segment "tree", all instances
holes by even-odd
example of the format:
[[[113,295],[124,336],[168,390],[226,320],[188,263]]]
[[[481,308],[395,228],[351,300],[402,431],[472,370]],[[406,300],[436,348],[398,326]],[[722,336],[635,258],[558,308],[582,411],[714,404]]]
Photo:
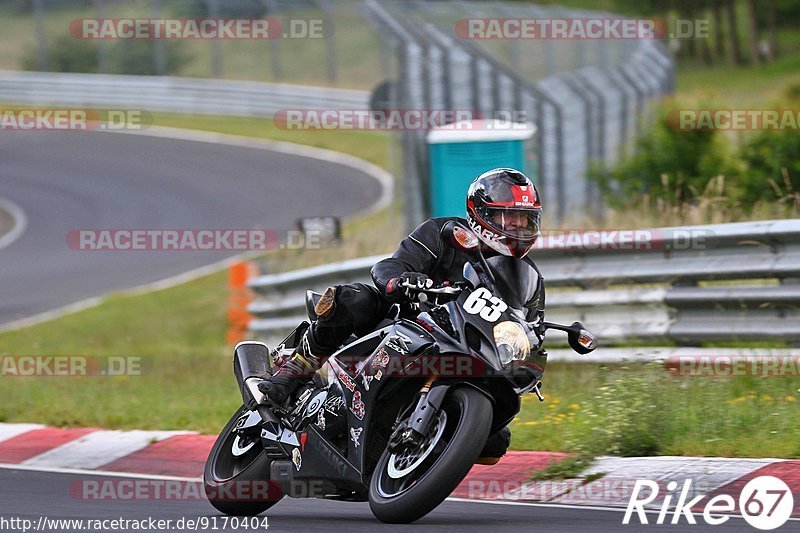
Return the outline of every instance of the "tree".
[[[735,0],[725,0],[725,8],[727,19],[727,25],[729,41],[729,54],[730,62],[734,65],[740,65],[742,61],[738,31]]]
[[[726,53],[724,41],[725,37],[723,29],[724,24],[723,11],[723,0],[713,0],[712,9],[712,13],[714,32],[715,54],[717,59],[719,60],[724,58]]]
[[[749,45],[752,64],[760,64],[759,40],[760,40],[759,32],[758,15],[756,0],[747,0],[748,14]]]
[[[777,0],[767,0],[767,24],[769,39],[769,59],[773,60],[779,56],[779,48],[777,34],[777,29],[776,6]]]

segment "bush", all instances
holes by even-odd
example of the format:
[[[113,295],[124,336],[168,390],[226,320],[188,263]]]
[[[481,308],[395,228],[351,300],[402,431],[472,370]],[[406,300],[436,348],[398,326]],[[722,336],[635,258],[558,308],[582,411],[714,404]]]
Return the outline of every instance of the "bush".
[[[629,216],[627,222],[680,224],[685,223],[716,223],[745,220],[751,217],[778,218],[796,216],[800,213],[800,132],[792,130],[767,130],[747,135],[737,152],[728,148],[732,143],[729,133],[715,130],[680,130],[670,125],[667,113],[661,113],[662,118],[650,132],[638,140],[635,153],[612,170],[594,169],[589,173],[600,185],[609,206]]]
[[[219,3],[218,11],[221,18],[243,18],[250,19],[267,17],[266,9],[262,3],[257,1],[239,0],[226,0]],[[205,0],[192,0],[187,3],[179,4],[177,8],[173,11],[175,16],[190,18],[202,18],[211,16]],[[289,6],[281,6],[283,10]]]
[[[117,41],[109,52],[109,61],[112,72],[121,74],[144,75],[156,75],[155,56],[156,40],[139,40],[135,41]],[[181,42],[169,41],[163,41],[165,64],[165,74],[172,74],[179,73],[180,69],[189,61],[190,57],[186,52]]]
[[[668,407],[666,403],[668,399],[657,374],[649,372],[638,374],[615,379],[598,388],[594,400],[585,406],[579,416],[584,421],[577,433],[571,436],[568,449],[576,450],[580,456],[608,455],[631,456],[645,456],[656,455],[662,452],[668,434],[662,414]]]
[[[635,154],[610,171],[593,171],[592,175],[600,184],[612,207],[625,207],[633,196],[643,195],[672,202],[695,202],[702,195],[711,179],[719,175],[735,174],[736,170],[725,145],[716,131],[682,130],[672,127],[667,119],[667,111],[658,114],[663,118],[657,122],[652,131],[639,139],[636,144]]]
[[[93,73],[97,72],[97,43],[92,41],[76,39],[66,34],[48,45],[46,60],[46,68],[51,71],[60,72]],[[38,51],[30,48],[22,60],[22,69],[27,70],[38,70]]]
[[[94,41],[78,39],[68,35],[48,43],[46,70],[56,72],[94,73],[98,72],[98,43]],[[157,75],[154,57],[155,40],[122,41],[106,42],[108,57],[108,72],[117,74]],[[164,50],[166,74],[178,73],[191,58],[181,42],[163,41]],[[38,70],[38,53],[36,49],[29,49],[22,61],[22,69],[27,70]]]
[[[797,203],[800,192],[800,131],[792,130],[766,130],[751,137],[743,146],[739,154],[746,167],[739,184],[744,201],[770,200]]]

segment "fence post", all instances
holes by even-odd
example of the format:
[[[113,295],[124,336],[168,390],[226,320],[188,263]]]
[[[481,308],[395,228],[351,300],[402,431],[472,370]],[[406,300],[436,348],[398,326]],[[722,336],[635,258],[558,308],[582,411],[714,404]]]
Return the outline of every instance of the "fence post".
[[[160,39],[156,39],[153,43],[153,58],[155,71],[157,75],[165,75],[167,71],[165,49],[165,45],[164,41]],[[161,17],[161,0],[150,0],[151,12],[151,17],[157,19]]]
[[[34,20],[37,45],[37,70],[42,71],[46,71],[48,66],[47,51],[44,23],[44,0],[33,0]]]
[[[108,52],[107,43],[102,38],[97,41],[97,58],[98,72],[103,73],[108,73]],[[105,19],[105,11],[104,6],[106,0],[92,0],[95,8],[95,14],[98,19]]]
[[[212,73],[215,78],[222,78],[223,74],[222,44],[219,39],[213,39],[211,42],[211,63]],[[209,17],[215,19],[220,17],[219,5],[218,0],[206,0]]]

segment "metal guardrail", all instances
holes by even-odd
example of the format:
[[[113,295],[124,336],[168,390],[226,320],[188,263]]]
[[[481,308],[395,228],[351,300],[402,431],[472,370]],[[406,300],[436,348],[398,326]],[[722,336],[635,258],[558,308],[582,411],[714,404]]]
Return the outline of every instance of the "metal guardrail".
[[[712,341],[723,343],[750,340],[780,340],[792,342],[800,338],[800,220],[769,221],[639,230],[634,250],[611,246],[595,250],[586,249],[586,243],[561,243],[553,239],[531,252],[547,282],[547,319],[559,322],[583,321],[607,343],[670,341],[686,345]],[[304,295],[306,289],[322,290],[329,285],[356,281],[370,282],[369,268],[385,256],[372,256],[301,270],[253,278],[248,284],[257,296],[248,309],[253,316],[249,329],[258,336],[271,339],[278,338],[305,318]],[[706,285],[700,283],[718,281],[731,283]]]
[[[0,71],[0,101],[20,104],[78,106],[203,114],[270,117],[279,110],[312,108],[329,109],[369,109],[369,92],[285,84],[172,77],[64,73]]]

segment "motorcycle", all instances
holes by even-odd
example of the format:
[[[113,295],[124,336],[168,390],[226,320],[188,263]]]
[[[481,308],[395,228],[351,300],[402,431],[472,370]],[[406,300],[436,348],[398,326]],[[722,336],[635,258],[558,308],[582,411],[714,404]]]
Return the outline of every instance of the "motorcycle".
[[[546,329],[566,331],[570,346],[579,353],[590,353],[597,345],[597,339],[578,321],[569,326],[526,320],[525,305],[535,294],[541,275],[523,260],[502,256],[486,259],[479,253],[480,263],[464,265],[463,281],[430,288],[414,287],[418,302],[409,308],[398,307],[369,334],[353,340],[328,358],[328,381],[318,373],[281,405],[274,405],[258,390],[257,384],[271,375],[271,359],[279,361],[292,353],[310,324],[304,321],[272,352],[263,342],[245,341],[235,346],[232,366],[244,401],[217,438],[204,467],[205,494],[216,509],[228,515],[251,516],[267,510],[285,496],[369,502],[373,514],[384,523],[411,523],[433,510],[460,484],[478,458],[489,435],[507,426],[520,410],[520,396],[531,392],[543,401],[540,389],[548,354],[541,348]],[[464,250],[478,247],[478,239],[467,229],[452,222],[446,229],[454,246]],[[319,294],[309,291],[305,295],[310,320]]]

